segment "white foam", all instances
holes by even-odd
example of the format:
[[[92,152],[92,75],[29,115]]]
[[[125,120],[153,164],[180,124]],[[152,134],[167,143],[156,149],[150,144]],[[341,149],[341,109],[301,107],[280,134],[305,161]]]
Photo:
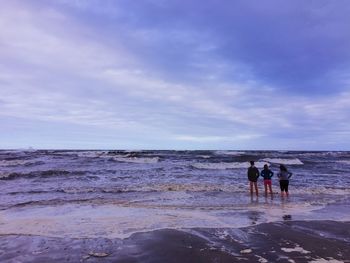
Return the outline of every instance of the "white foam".
[[[240,151],[215,151],[215,154],[220,155],[224,155],[237,156],[246,154],[246,152]]]
[[[80,238],[93,238],[97,237],[116,238],[126,238],[134,233],[151,231],[165,228],[176,229],[207,228],[235,228],[249,226],[257,223],[281,221],[283,216],[287,214],[293,215],[293,219],[297,220],[301,218],[317,219],[309,212],[317,210],[321,207],[305,203],[284,202],[277,200],[267,202],[251,201],[247,195],[238,203],[218,203],[214,201],[209,204],[195,201],[191,193],[171,192],[155,194],[146,198],[141,196],[129,201],[99,204],[73,203],[49,206],[45,205],[34,205],[0,210],[0,235],[13,234],[41,235],[46,236]],[[329,219],[329,215],[322,215],[323,220]],[[253,214],[259,217],[253,219],[249,216]],[[301,252],[301,248],[294,248],[294,250]],[[228,233],[222,233],[223,238]]]
[[[304,249],[298,245],[296,247],[292,248],[283,248],[282,246],[281,250],[288,253],[294,252],[298,252],[302,254],[307,254],[311,253],[311,252]]]
[[[37,235],[59,237],[84,238],[104,237],[113,238],[126,238],[135,233],[167,228],[176,229],[184,227],[193,228],[198,227],[219,228],[239,226],[236,218],[232,220],[232,225],[222,221],[209,211],[204,211],[193,209],[175,209],[163,208],[159,209],[150,207],[128,207],[113,205],[104,205],[100,206],[76,204],[77,205],[65,205],[52,207],[42,206],[12,210],[0,211],[0,217],[2,220],[0,227],[0,235],[9,234],[14,234]],[[249,225],[248,221],[245,225]]]
[[[207,155],[199,155],[197,156],[201,158],[208,159],[212,157],[208,155]]]
[[[11,166],[26,165],[31,164],[36,162],[32,160],[28,161],[30,160],[0,160],[0,166],[4,166],[3,167],[7,166]]]
[[[200,192],[206,192],[219,191],[236,193],[241,192],[246,192],[246,185],[238,184],[226,185],[228,184],[222,184],[218,185],[218,184],[196,183],[187,184],[179,183],[171,183],[167,184],[158,184],[154,186],[153,186],[148,190],[162,191],[166,192],[169,191]],[[147,189],[145,187],[141,189]]]
[[[6,173],[2,171],[0,171],[0,178],[7,178],[10,174],[11,173]]]
[[[246,169],[250,167],[250,163],[248,162],[235,162],[227,163],[221,162],[219,163],[193,163],[192,166],[198,169],[208,169],[219,170],[234,169],[238,169],[245,168]],[[265,162],[262,162],[258,161],[260,162],[255,162],[255,166],[258,168],[263,168],[264,165],[269,163]]]
[[[111,159],[120,162],[136,163],[145,164],[149,164],[156,163],[159,161],[159,157],[141,157],[133,156],[132,153],[124,152],[127,154],[109,154],[108,152],[102,151],[85,151],[83,152],[72,152],[69,154],[76,154],[80,157],[91,158],[98,158]]]
[[[138,163],[143,164],[148,164],[157,163],[159,161],[159,157],[115,157],[111,158],[113,159],[120,162]]]
[[[336,161],[336,163],[340,163],[350,165],[350,160],[338,160],[340,161]]]
[[[91,158],[95,158],[103,156],[106,153],[102,151],[86,151],[84,152],[72,152],[69,154],[76,154],[80,157]]]
[[[292,165],[303,165],[303,161],[302,163],[298,158],[289,159],[275,158],[265,158],[260,161],[266,162],[279,164]]]
[[[322,186],[309,185],[311,186],[306,188],[295,187],[295,189],[291,190],[294,194],[304,194],[306,193],[316,195],[322,194],[339,195],[339,196],[344,195],[350,195],[350,188],[337,189],[335,188],[329,188]]]
[[[340,261],[330,257],[326,259],[322,258],[313,259],[312,261],[309,261],[309,263],[344,263],[344,261]]]
[[[255,255],[255,257],[257,257],[259,262],[263,263],[267,263],[270,262],[266,259],[258,255]]]

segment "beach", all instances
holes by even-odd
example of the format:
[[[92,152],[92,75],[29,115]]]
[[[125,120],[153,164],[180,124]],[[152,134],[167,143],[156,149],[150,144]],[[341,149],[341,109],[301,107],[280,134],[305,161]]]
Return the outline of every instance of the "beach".
[[[33,150],[29,151],[0,151],[0,186],[0,262],[336,262],[350,262],[350,173],[350,152],[215,151],[75,151]],[[277,177],[272,177],[273,194],[264,196],[262,180],[258,181],[260,196],[250,196],[246,173],[250,160],[254,160],[259,170],[266,164],[277,174],[279,164],[285,164],[293,174],[290,183],[290,198],[280,197]]]
[[[110,239],[104,238],[84,239],[54,238],[39,236],[13,235],[4,235],[0,237],[1,262],[335,262],[350,262],[350,222],[322,221],[294,221],[288,222],[267,223],[251,227],[231,229],[205,229],[199,228],[179,230],[167,229],[135,234],[125,239]]]

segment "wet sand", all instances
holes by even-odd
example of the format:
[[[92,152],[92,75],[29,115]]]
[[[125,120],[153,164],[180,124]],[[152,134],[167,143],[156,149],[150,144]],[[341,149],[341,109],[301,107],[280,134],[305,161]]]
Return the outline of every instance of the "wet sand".
[[[0,262],[146,262],[277,262],[350,262],[350,222],[320,221],[284,221],[275,223],[267,223],[245,228],[229,229],[202,229],[204,228],[177,230],[167,229],[135,234],[125,239],[92,238],[88,239],[56,238],[39,236],[17,235],[0,235]]]

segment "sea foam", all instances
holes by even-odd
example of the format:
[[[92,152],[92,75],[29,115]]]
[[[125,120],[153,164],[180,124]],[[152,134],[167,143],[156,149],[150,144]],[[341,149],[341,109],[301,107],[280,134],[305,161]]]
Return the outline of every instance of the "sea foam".
[[[266,162],[278,164],[293,165],[303,165],[303,161],[302,163],[298,158],[289,159],[275,158],[265,158],[260,161]]]
[[[211,169],[215,170],[216,169],[218,170],[235,169],[249,168],[250,167],[250,163],[248,162],[232,162],[230,163],[221,162],[217,163],[194,163],[191,165],[195,168],[200,169]],[[260,161],[259,162],[255,162],[255,166],[258,168],[263,168],[264,165],[269,163],[268,162]]]
[[[157,163],[159,161],[159,157],[114,157],[113,160],[121,162],[137,163],[144,164],[148,164]]]

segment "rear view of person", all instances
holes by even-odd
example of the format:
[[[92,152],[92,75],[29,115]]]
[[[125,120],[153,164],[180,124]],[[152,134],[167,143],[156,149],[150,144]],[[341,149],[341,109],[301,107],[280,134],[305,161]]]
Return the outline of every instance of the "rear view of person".
[[[280,166],[280,170],[277,176],[279,176],[278,177],[280,181],[281,196],[283,197],[285,191],[287,197],[289,196],[288,189],[289,183],[289,179],[292,175],[293,174],[289,172],[285,166],[281,164]]]
[[[271,195],[273,194],[272,189],[272,183],[271,179],[274,174],[269,168],[267,164],[266,165],[265,163],[264,168],[261,172],[261,176],[264,178],[264,182],[265,194],[266,195],[268,194],[267,187],[268,186],[269,186],[269,190]]]
[[[247,173],[249,182],[250,182],[250,192],[252,196],[253,194],[253,184],[255,189],[256,195],[257,197],[258,195],[258,193],[257,180],[259,176],[259,171],[254,165],[254,161],[250,161],[250,165],[251,165],[248,169]]]

